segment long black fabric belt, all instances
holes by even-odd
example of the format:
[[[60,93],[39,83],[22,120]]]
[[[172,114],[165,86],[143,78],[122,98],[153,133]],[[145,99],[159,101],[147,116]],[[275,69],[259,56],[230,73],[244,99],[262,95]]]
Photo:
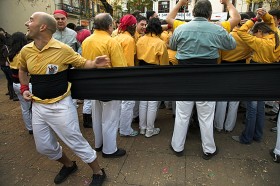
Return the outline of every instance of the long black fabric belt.
[[[68,74],[68,70],[64,70],[64,71],[54,74],[34,75],[31,74],[32,84],[32,92],[35,96],[40,98],[41,99],[48,99],[55,98],[62,95],[67,92],[68,84],[67,76]]]
[[[250,64],[246,65],[242,64],[230,65],[226,64],[204,65],[188,65],[166,66],[154,66],[132,67],[104,69],[71,69],[69,72],[68,80],[72,82],[72,97],[77,99],[134,100],[155,100],[184,101],[226,101],[275,100],[279,100],[280,96],[280,90],[279,86],[280,78],[280,64]]]

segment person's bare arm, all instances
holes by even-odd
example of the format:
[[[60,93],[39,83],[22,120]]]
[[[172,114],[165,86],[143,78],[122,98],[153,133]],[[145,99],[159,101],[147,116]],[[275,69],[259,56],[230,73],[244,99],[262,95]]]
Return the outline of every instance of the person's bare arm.
[[[21,93],[23,97],[26,101],[30,101],[32,100],[32,96],[33,96],[31,92],[29,90],[29,80],[30,78],[28,77],[28,73],[25,69],[21,68],[19,70],[19,77],[21,86],[20,89]]]
[[[99,56],[94,59],[96,60],[90,61],[92,60],[87,60],[84,66],[84,68],[94,68],[105,67],[109,67],[111,66],[110,59],[105,55],[101,56]]]
[[[231,0],[220,0],[221,4],[227,5],[226,6],[229,12],[230,18],[227,20],[229,21],[231,26],[231,30],[236,26],[237,26],[241,19],[239,12],[237,10],[230,1]]]
[[[170,12],[167,16],[166,19],[167,23],[171,26],[173,26],[174,20],[175,22],[175,17],[176,17],[179,10],[181,6],[187,5],[188,4],[188,0],[179,0],[179,1],[175,6]]]

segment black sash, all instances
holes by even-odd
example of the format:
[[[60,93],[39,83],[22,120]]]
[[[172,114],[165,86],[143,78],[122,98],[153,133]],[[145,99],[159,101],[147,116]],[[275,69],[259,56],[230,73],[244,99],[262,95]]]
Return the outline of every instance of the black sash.
[[[37,97],[41,99],[49,99],[58,97],[62,95],[67,92],[68,84],[67,76],[68,72],[68,70],[66,70],[55,74],[37,75],[31,75],[32,83],[32,93]]]
[[[235,64],[231,65],[225,64],[195,65],[186,65],[164,66],[155,65],[151,66],[115,68],[105,69],[92,69],[88,70],[82,69],[70,69],[69,79],[72,83],[71,94],[73,98],[80,99],[93,99],[100,100],[104,99],[111,100],[148,100],[193,101],[236,101],[279,100],[280,96],[280,90],[277,83],[280,82],[280,64],[252,64],[248,65],[240,64]]]
[[[192,58],[190,59],[184,59],[178,60],[178,64],[181,65],[191,65],[195,64],[199,65],[200,64],[217,64],[217,59],[204,59],[196,58]]]

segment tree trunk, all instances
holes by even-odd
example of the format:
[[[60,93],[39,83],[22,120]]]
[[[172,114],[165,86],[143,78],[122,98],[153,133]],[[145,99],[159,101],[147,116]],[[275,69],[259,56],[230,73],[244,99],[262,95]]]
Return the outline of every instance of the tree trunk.
[[[111,5],[105,0],[100,0],[104,7],[106,11],[106,12],[111,14],[112,17],[113,15],[113,9]]]

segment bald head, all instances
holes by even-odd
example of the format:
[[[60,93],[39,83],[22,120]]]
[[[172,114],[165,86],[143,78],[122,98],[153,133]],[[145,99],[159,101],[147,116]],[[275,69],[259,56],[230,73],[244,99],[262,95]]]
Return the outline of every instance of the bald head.
[[[111,25],[112,27],[113,21],[113,19],[109,13],[101,13],[97,15],[96,15],[94,19],[94,29],[97,29],[106,31],[108,30]]]
[[[51,34],[55,33],[56,31],[56,21],[53,16],[44,12],[37,12],[32,15],[36,14],[37,15],[39,19],[39,23],[41,24],[45,24],[47,26],[47,30],[51,32]]]

